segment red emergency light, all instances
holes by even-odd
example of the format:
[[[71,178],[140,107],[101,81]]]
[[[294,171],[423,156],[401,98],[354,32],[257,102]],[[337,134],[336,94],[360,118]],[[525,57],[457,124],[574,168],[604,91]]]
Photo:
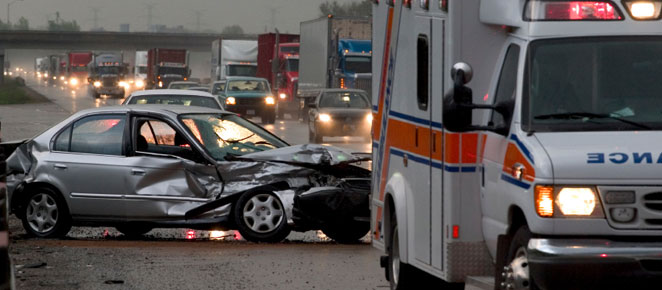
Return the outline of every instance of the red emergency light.
[[[531,21],[599,21],[622,20],[623,18],[617,7],[610,1],[543,1],[533,0],[528,2],[525,11],[525,19]]]

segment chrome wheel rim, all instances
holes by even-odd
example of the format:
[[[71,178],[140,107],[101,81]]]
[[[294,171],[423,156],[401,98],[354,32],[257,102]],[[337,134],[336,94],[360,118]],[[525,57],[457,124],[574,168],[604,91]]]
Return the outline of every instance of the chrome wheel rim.
[[[392,257],[391,268],[393,281],[394,285],[398,285],[399,280],[400,260],[401,262],[399,255],[399,246],[398,231],[397,226],[394,230],[393,236],[392,247]]]
[[[244,223],[253,231],[257,233],[268,233],[273,231],[279,227],[284,220],[284,214],[283,207],[279,199],[270,194],[263,193],[254,196],[244,205],[243,214]]]
[[[52,230],[57,223],[59,215],[57,205],[53,197],[43,192],[32,197],[28,203],[26,211],[26,218],[31,229],[38,233],[46,233]]]
[[[502,273],[504,280],[502,288],[510,290],[519,290],[530,289],[530,277],[528,257],[526,250],[523,246],[517,249],[514,259],[504,268],[504,271]]]

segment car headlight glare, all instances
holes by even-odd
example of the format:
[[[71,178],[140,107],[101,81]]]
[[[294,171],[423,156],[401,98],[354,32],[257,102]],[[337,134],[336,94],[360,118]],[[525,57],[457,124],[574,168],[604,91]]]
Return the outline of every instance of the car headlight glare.
[[[124,88],[128,88],[129,86],[129,84],[128,83],[124,81],[120,81],[119,83],[119,87],[120,86]]]
[[[373,117],[372,113],[370,113],[366,115],[366,122],[371,123],[372,123],[373,119]]]
[[[556,198],[556,203],[563,215],[570,216],[590,216],[596,208],[597,198],[595,192],[590,188],[581,188],[565,187],[560,190]]]
[[[94,87],[98,87],[97,88],[101,87],[101,83],[100,81],[96,81],[93,83]]]
[[[265,98],[265,101],[267,105],[274,105],[275,103],[275,98],[273,96],[269,96]]]
[[[139,80],[135,81],[135,86],[138,88],[144,88],[145,86],[145,84],[143,80]]]
[[[287,94],[285,93],[280,93],[279,96],[280,99],[285,99],[287,98]]]
[[[226,100],[226,104],[229,105],[235,105],[236,103],[236,99],[233,97],[228,97]]]
[[[79,81],[78,83],[78,79],[74,78],[71,78],[69,82],[70,84],[74,86],[78,85]]]
[[[319,120],[323,122],[330,122],[331,120],[331,116],[328,114],[320,114],[319,116]]]

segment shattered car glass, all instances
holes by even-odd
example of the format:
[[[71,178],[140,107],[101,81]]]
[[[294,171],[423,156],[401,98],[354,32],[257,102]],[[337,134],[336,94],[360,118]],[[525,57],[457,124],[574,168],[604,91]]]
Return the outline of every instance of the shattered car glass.
[[[370,159],[366,156],[356,155],[334,147],[309,144],[292,146],[260,127],[234,114],[201,107],[143,105],[99,108],[79,112],[33,139],[14,144],[4,149],[14,151],[7,161],[9,174],[7,182],[11,212],[21,219],[29,235],[47,238],[65,236],[72,225],[113,226],[126,235],[140,235],[154,228],[237,229],[246,240],[261,242],[279,242],[292,231],[322,230],[328,236],[341,242],[354,242],[369,232],[369,205],[370,171],[354,165]]]

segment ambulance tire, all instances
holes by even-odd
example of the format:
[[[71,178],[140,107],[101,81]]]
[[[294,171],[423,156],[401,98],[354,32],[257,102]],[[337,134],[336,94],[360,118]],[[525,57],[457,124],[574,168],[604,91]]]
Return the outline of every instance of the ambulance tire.
[[[518,229],[512,239],[506,256],[504,272],[508,277],[508,272],[512,272],[515,271],[519,273],[524,273],[528,276],[519,277],[511,275],[512,278],[505,280],[505,288],[503,287],[500,289],[507,289],[508,285],[512,284],[517,289],[528,289],[535,290],[539,289],[536,285],[529,273],[527,246],[532,235],[527,226],[525,225]]]
[[[393,290],[416,289],[416,276],[418,270],[407,264],[400,262],[399,247],[399,241],[397,237],[398,233],[398,228],[397,223],[393,220],[391,228],[391,234],[390,243],[387,248],[388,254],[388,260],[387,269],[390,285],[390,289]]]

